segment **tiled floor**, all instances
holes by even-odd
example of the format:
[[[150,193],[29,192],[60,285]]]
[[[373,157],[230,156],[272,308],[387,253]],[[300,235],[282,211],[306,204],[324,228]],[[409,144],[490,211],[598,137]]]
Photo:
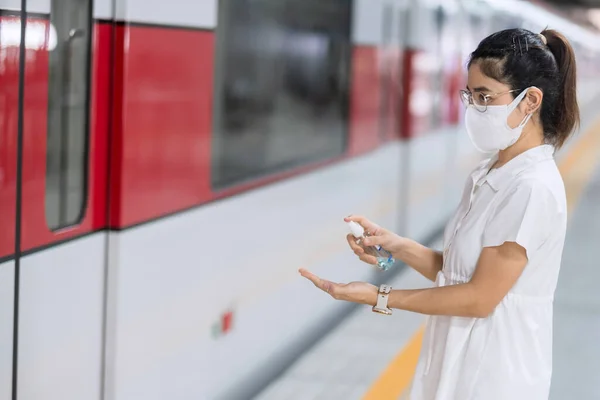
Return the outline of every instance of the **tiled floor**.
[[[554,368],[550,400],[576,399],[581,400],[600,399],[600,231],[600,168],[596,168],[594,178],[587,186],[574,213],[571,217],[571,225],[568,233],[555,300],[554,327]]]

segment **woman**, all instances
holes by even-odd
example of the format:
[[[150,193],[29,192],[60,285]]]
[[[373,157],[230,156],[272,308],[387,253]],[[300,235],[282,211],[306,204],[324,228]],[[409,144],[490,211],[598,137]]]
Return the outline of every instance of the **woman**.
[[[339,284],[324,280],[305,270],[300,273],[336,299],[371,305],[377,312],[390,313],[392,308],[429,315],[411,395],[411,400],[537,400],[548,399],[552,368],[552,308],[565,238],[567,214],[564,184],[553,157],[554,150],[562,146],[579,122],[579,111],[576,96],[576,65],[573,51],[566,38],[554,30],[545,30],[539,35],[523,29],[512,29],[496,33],[483,40],[472,54],[468,66],[468,85],[460,94],[467,107],[465,123],[468,133],[477,149],[495,154],[476,168],[468,179],[460,205],[445,229],[443,254],[381,228],[364,218],[352,216],[345,220],[358,222],[374,236],[363,240],[366,246],[379,245],[435,283],[433,288],[417,290],[390,290],[385,285],[381,288],[362,282]],[[349,234],[348,242],[358,257],[369,264],[377,263]]]

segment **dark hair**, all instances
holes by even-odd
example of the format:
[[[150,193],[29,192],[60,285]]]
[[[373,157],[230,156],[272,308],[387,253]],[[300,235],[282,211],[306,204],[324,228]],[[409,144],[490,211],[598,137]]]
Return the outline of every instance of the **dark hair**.
[[[525,89],[532,86],[539,88],[544,94],[540,115],[546,141],[560,148],[580,123],[580,116],[576,93],[576,63],[573,48],[562,34],[554,30],[544,30],[540,35],[524,29],[510,29],[495,33],[484,39],[471,55],[468,66],[477,61],[483,73],[488,76],[518,90],[512,94],[515,98]]]

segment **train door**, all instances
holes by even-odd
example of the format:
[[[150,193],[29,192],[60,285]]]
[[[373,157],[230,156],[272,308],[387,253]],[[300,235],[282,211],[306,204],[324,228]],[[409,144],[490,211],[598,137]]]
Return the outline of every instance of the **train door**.
[[[15,239],[16,219],[17,146],[19,127],[19,75],[21,57],[20,40],[20,22],[21,16],[19,4],[14,4],[12,8],[4,7],[6,2],[0,2],[2,9],[0,13],[0,400],[11,400],[12,392],[13,343],[15,284],[15,255],[16,243]]]
[[[0,0],[0,175],[0,204],[2,215],[0,226],[0,307],[0,400],[16,399],[39,400],[68,399],[100,399],[102,390],[106,232],[107,113],[108,69],[101,44],[100,31],[94,21],[93,0]]]

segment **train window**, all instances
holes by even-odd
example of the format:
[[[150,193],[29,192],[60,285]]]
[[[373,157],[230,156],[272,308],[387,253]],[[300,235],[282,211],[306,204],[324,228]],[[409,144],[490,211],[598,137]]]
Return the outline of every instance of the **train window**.
[[[212,184],[220,188],[272,173],[341,155],[345,149],[347,133],[349,68],[351,52],[350,33],[351,0],[221,0],[219,8],[219,22],[217,30],[217,64],[215,70],[215,85]]]
[[[49,227],[54,230],[78,223],[83,214],[86,196],[87,150],[89,110],[90,39],[91,35],[91,0],[52,0],[51,5],[50,23],[57,32],[57,45],[49,52],[49,74],[46,179],[46,197],[45,201],[46,219]]]

